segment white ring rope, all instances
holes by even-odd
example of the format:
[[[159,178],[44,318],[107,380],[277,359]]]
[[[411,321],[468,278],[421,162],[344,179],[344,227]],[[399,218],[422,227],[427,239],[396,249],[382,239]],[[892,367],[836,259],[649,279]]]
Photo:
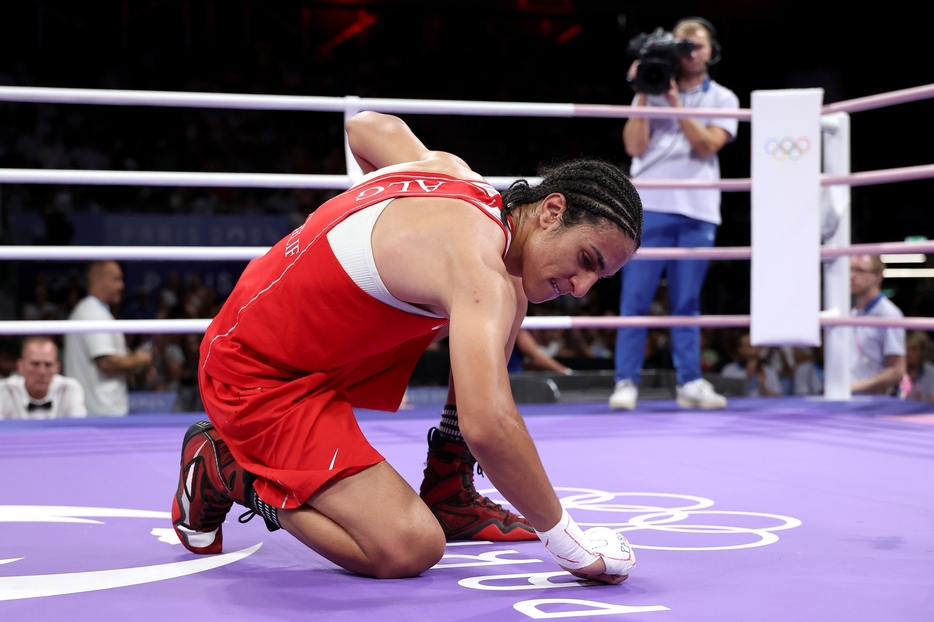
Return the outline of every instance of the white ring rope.
[[[65,169],[18,169],[0,168],[0,183],[98,185],[165,186],[190,187],[225,187],[327,189],[347,189],[353,185],[354,179],[348,175],[240,173],[225,173],[91,170]],[[501,176],[488,176],[486,181],[499,190],[507,189],[517,178]],[[540,183],[540,177],[523,177],[532,184]]]
[[[124,246],[0,246],[0,260],[35,260],[84,261],[100,259],[117,260],[149,260],[172,261],[198,260],[205,261],[249,261],[266,253],[270,247],[248,247]],[[633,260],[659,260],[682,259],[709,260],[747,260],[751,258],[751,247],[669,248],[651,248],[643,247],[634,255]],[[822,260],[855,255],[934,253],[934,241],[857,244],[846,247],[822,247],[820,252]]]
[[[747,109],[730,110],[701,108],[680,110],[622,105],[597,105],[564,103],[488,102],[459,100],[424,100],[380,98],[262,95],[189,92],[82,89],[2,86],[0,90],[0,101],[72,104],[179,107],[293,111],[345,112],[349,110],[369,110],[397,114],[440,114],[486,116],[562,117],[597,118],[637,116],[647,118],[679,118],[706,117],[735,118],[745,121],[751,120],[751,111]]]
[[[697,109],[677,111],[661,111],[643,107],[585,104],[564,104],[504,102],[443,101],[378,98],[264,95],[187,92],[30,87],[0,86],[0,101],[43,103],[211,108],[292,111],[321,111],[342,112],[352,109],[365,109],[395,113],[546,116],[601,118],[639,116],[649,118],[673,118],[698,116],[736,118],[743,121],[751,120],[751,110],[724,111],[720,109]],[[934,97],[934,85],[925,85],[892,92],[828,104],[822,107],[822,114],[864,111]]]
[[[38,320],[16,321],[0,321],[0,335],[45,335],[78,334],[110,332],[119,332],[127,334],[169,334],[204,333],[212,320],[208,319],[151,319],[147,320]]]
[[[58,320],[0,321],[0,335],[29,335],[40,334],[49,335],[112,332],[119,332],[127,334],[167,334],[204,333],[212,319],[153,319],[149,320],[116,320],[110,321]],[[533,316],[525,318],[522,327],[530,330],[545,329],[607,329],[630,328],[665,328],[695,326],[705,328],[750,327],[750,315],[709,315],[705,316],[635,316],[619,317],[597,316]],[[856,317],[835,317],[827,316],[819,318],[821,325],[826,327],[839,326],[866,326],[903,328],[909,330],[934,331],[934,318],[910,317],[906,318]]]
[[[0,169],[0,183],[37,184],[110,185],[201,187],[283,188],[348,189],[353,183],[349,175],[270,174],[262,173],[213,173],[191,172],[123,171],[63,169],[7,169]]]
[[[189,92],[32,87],[0,87],[0,101],[71,104],[208,108],[221,109],[336,112],[351,110],[372,110],[394,113],[407,112],[424,114],[507,115],[570,117],[574,114],[574,104],[422,100],[377,98],[267,95]]]
[[[354,180],[348,175],[240,173],[216,172],[140,171],[0,168],[0,183],[71,185],[120,185],[143,186],[198,187],[219,187],[345,189],[352,187]],[[684,179],[667,179],[645,180],[633,179],[636,188],[675,188],[694,189],[715,188],[725,191],[750,191],[751,179],[694,180]],[[486,181],[499,190],[503,190],[519,178],[504,176],[485,176]],[[540,183],[541,177],[523,177],[532,184]]]
[[[0,260],[31,260],[86,261],[103,259],[120,261],[131,260],[185,261],[189,260],[212,261],[248,261],[263,255],[268,251],[270,247],[236,247],[232,246],[204,247],[164,246],[0,246]]]

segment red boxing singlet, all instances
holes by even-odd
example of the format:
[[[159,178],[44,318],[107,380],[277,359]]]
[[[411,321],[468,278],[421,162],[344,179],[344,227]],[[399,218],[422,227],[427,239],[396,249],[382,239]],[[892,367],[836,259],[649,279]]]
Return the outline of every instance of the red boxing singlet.
[[[253,487],[265,502],[281,508],[297,508],[328,480],[357,473],[383,459],[361,434],[351,407],[393,411],[399,406],[416,362],[447,319],[413,314],[392,307],[364,292],[347,274],[331,250],[326,233],[354,212],[390,199],[408,197],[456,198],[472,203],[500,225],[509,246],[511,232],[501,219],[502,199],[491,186],[429,171],[378,175],[328,201],[306,219],[304,224],[249,264],[202,341],[199,381],[206,412],[242,466],[259,477]]]

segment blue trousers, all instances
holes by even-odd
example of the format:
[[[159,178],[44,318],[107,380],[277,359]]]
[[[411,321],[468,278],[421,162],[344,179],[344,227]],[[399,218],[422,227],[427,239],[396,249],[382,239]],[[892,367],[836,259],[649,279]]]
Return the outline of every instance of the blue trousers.
[[[665,273],[672,315],[696,316],[700,314],[700,294],[708,265],[707,260],[669,260],[657,261],[635,260],[625,265],[622,271],[622,288],[620,306],[620,316],[647,316],[663,272]],[[712,247],[714,243],[717,225],[677,214],[645,211],[642,238],[642,247]],[[644,360],[647,332],[646,328],[624,328],[618,330],[615,352],[615,380],[631,379],[638,386]],[[700,329],[696,327],[671,328],[672,358],[679,386],[702,377],[700,363]]]

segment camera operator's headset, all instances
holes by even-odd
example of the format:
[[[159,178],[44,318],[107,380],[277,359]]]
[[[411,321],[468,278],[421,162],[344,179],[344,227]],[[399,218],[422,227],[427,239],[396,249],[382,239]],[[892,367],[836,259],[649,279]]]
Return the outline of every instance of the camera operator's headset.
[[[679,28],[683,23],[692,21],[700,24],[708,31],[711,47],[711,58],[707,63],[708,68],[715,65],[721,60],[722,52],[718,39],[716,28],[707,20],[698,16],[691,16],[680,20],[672,27],[672,33]]]

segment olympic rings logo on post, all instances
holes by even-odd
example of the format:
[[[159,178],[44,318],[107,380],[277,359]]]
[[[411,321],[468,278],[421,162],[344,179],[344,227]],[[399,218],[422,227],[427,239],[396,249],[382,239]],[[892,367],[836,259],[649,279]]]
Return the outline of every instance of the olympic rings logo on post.
[[[773,157],[777,161],[798,161],[811,150],[811,140],[803,135],[796,140],[788,137],[780,139],[771,138],[767,139],[764,146],[766,153]]]

